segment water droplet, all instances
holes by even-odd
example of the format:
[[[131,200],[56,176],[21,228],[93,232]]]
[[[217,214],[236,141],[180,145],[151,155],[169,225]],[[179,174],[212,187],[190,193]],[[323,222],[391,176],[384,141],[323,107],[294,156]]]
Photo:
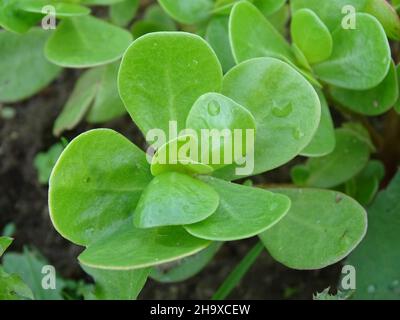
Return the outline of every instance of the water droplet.
[[[372,284],[367,287],[367,292],[370,294],[372,294],[376,292],[376,288],[374,284],[373,286]]]
[[[283,107],[273,107],[272,112],[272,114],[276,117],[282,118],[286,117],[290,115],[293,109],[292,104],[293,103],[289,102]]]
[[[292,133],[294,138],[294,139],[299,140],[304,137],[304,133],[298,128],[294,128]]]
[[[270,211],[274,211],[278,206],[276,202],[274,202],[274,201],[269,204],[269,209]]]
[[[217,116],[220,112],[220,105],[217,101],[213,100],[208,103],[208,113],[212,116]]]
[[[379,102],[376,100],[373,101],[373,106],[374,108],[378,108],[379,106]]]
[[[398,280],[393,280],[391,284],[389,286],[389,290],[390,290],[396,294],[400,294],[400,281]]]
[[[197,65],[199,63],[197,59],[196,61],[194,58],[193,63],[195,65]]]

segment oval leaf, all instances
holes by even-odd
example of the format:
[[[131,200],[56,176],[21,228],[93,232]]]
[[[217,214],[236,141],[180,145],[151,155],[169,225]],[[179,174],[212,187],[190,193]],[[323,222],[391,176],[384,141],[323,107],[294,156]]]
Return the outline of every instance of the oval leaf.
[[[163,8],[170,16],[176,20],[181,23],[188,24],[194,24],[206,19],[210,16],[214,4],[213,0],[158,0],[160,4]]]
[[[149,168],[144,152],[115,131],[107,129],[95,129],[82,134],[69,143],[54,167],[49,184],[49,208],[52,221],[59,233],[76,244],[86,245],[103,232],[113,227],[123,220],[132,215],[142,192],[151,180]]]
[[[398,245],[400,241],[399,203],[400,185],[400,174],[398,173],[387,188],[379,193],[375,201],[368,210],[369,227],[366,237],[360,245],[349,257],[345,263],[353,266],[357,272],[357,289],[354,296],[355,299],[376,300],[387,300],[389,299],[398,300],[399,296],[399,290],[400,251],[398,249]]]
[[[334,150],[336,142],[335,139],[335,132],[333,122],[329,108],[325,96],[320,90],[316,90],[320,99],[321,105],[321,118],[320,123],[318,129],[310,143],[306,148],[302,150],[300,154],[304,156],[311,157],[320,157],[326,155],[330,153]]]
[[[118,73],[120,61],[100,67],[102,71],[101,76],[97,80],[98,82],[96,95],[93,103],[86,117],[86,120],[91,123],[103,123],[123,115],[127,112],[119,95],[117,83]]]
[[[61,69],[46,60],[43,53],[43,47],[47,40],[51,32],[37,28],[35,28],[30,31],[22,35],[4,31],[0,31],[0,102],[15,102],[30,97],[45,87],[59,75]]]
[[[323,61],[329,58],[332,52],[333,42],[332,37],[329,30],[314,12],[308,9],[303,9],[296,12],[292,19],[291,26],[291,33],[293,41],[304,54],[311,64]]]
[[[218,192],[220,199],[220,203],[217,211],[205,220],[195,224],[185,226],[186,230],[193,235],[200,238],[218,241],[230,241],[248,238],[256,235],[271,227],[279,221],[288,211],[290,207],[290,202],[287,197],[272,193],[261,189],[234,184],[225,181],[210,177],[201,177],[205,182],[211,186]]]
[[[166,172],[154,178],[144,191],[135,210],[134,221],[135,226],[139,228],[147,228],[189,224],[201,221],[205,219],[215,212],[219,203],[219,197],[217,192],[212,188],[203,182],[187,175],[175,172]]]
[[[355,10],[355,12],[361,12],[365,7],[367,0],[331,0],[327,1],[315,0],[291,0],[290,2],[291,4],[292,14],[301,9],[306,8],[310,9],[317,14],[322,21],[326,24],[331,31],[335,30],[343,20],[346,14],[349,14],[349,12],[342,9],[347,7],[345,6],[351,5]],[[342,10],[345,12],[343,14]]]
[[[253,151],[254,145],[246,145],[246,138],[247,130],[251,130],[254,134],[256,126],[254,117],[249,111],[229,98],[217,93],[208,93],[203,95],[196,101],[191,110],[186,121],[186,125],[187,129],[194,130],[201,139],[202,153],[200,162],[208,164],[214,168],[218,168],[239,160],[246,156],[246,152],[249,148]],[[207,137],[207,135],[203,134],[204,130],[217,130],[218,135]],[[241,134],[235,137],[235,130]],[[208,152],[203,151],[208,145]],[[236,144],[240,143],[240,148]],[[214,161],[215,157],[217,161]]]
[[[229,28],[231,44],[234,57],[237,63],[253,58],[271,56],[269,57],[285,57],[291,60],[295,60],[290,46],[283,37],[271,24],[255,6],[245,1],[241,1],[233,7],[230,17],[230,21]]]
[[[222,80],[222,71],[218,59],[208,44],[200,37],[192,34],[180,32],[161,32],[146,35],[136,40],[125,53],[121,65],[119,75],[119,92],[126,107],[132,118],[145,135],[150,130],[156,128],[168,133],[169,121],[177,121],[178,130],[184,129],[186,118],[195,100],[201,95],[207,92],[219,92]]]
[[[339,27],[332,33],[333,41],[333,51],[331,57],[327,60],[314,66],[314,70],[317,76],[322,80],[330,84],[340,87],[355,90],[364,90],[372,88],[378,85],[386,76],[390,67],[391,55],[389,44],[384,31],[379,22],[373,17],[368,14],[356,13],[357,28],[353,29],[346,29]]]
[[[181,226],[166,227],[147,229],[139,229],[134,227],[132,222],[127,222],[119,229],[114,233],[101,238],[87,248],[78,258],[81,263],[88,266],[100,269],[119,270],[129,270],[153,266],[181,259],[196,253],[202,250],[208,246],[210,242],[202,239],[196,238],[187,233]]]
[[[216,17],[211,20],[207,27],[206,34],[205,38],[210,44],[216,53],[221,63],[224,72],[226,72],[234,66],[235,64],[229,40],[229,19],[226,17]]]
[[[324,188],[331,188],[343,183],[355,176],[364,168],[368,161],[370,153],[370,149],[368,144],[360,140],[355,133],[347,129],[338,129],[336,132],[336,146],[333,152],[323,157],[309,159],[306,164],[294,167],[292,171],[292,177],[295,183],[302,186],[306,186]]]
[[[368,0],[364,11],[376,17],[380,22],[385,30],[386,33],[390,39],[396,40],[400,40],[400,20],[398,15],[395,9],[385,0]]]
[[[80,17],[64,19],[58,26],[56,30],[50,38],[46,45],[45,50],[46,57],[52,62],[61,66],[75,68],[82,68],[95,66],[109,63],[119,59],[131,42],[132,38],[131,34],[125,30],[91,16]]]
[[[197,161],[199,160],[198,139],[193,135],[188,134],[186,135],[182,135],[168,142],[160,147],[152,158],[151,167],[151,173],[156,176],[166,172],[174,171],[189,174],[210,174],[214,169],[210,166]]]
[[[294,158],[309,144],[317,129],[320,121],[321,109],[318,95],[310,84],[295,70],[285,63],[273,58],[259,58],[247,61],[235,67],[226,74],[223,84],[223,94],[229,97],[249,110],[256,120],[256,128],[254,170],[253,174],[264,172],[282,165]],[[234,178],[234,174],[222,168],[217,176],[229,179]]]
[[[357,91],[334,87],[331,88],[330,93],[335,100],[347,108],[357,113],[372,116],[379,115],[386,112],[394,105],[398,98],[399,94],[398,80],[394,63],[392,62],[388,73],[384,80],[377,86],[369,90]]]
[[[21,4],[21,0],[8,0],[6,1],[2,0],[0,3],[0,26],[9,31],[12,31],[18,33],[25,33],[38,22],[42,19],[42,15],[32,13],[24,12],[19,9],[19,5]]]
[[[101,78],[102,70],[98,68],[94,68],[87,71],[78,79],[72,92],[61,113],[57,118],[54,124],[53,131],[53,135],[59,136],[63,131],[72,129],[82,120],[92,103],[97,92],[99,81]]]
[[[367,223],[366,211],[354,200],[343,194],[335,191],[312,189],[272,189],[287,196],[291,199],[292,205],[287,215],[275,226],[260,235],[262,241],[273,258],[288,267],[301,270],[320,269],[339,261],[349,254],[360,242],[366,233]]]

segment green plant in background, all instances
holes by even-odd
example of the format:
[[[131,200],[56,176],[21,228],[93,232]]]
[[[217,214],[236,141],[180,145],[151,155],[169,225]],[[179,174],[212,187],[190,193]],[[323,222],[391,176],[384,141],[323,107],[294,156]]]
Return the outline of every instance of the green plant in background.
[[[224,242],[259,236],[260,240],[226,280],[214,296],[217,300],[227,297],[265,247],[274,259],[290,268],[303,270],[320,269],[340,261],[355,249],[348,260],[359,273],[356,292],[340,292],[335,296],[329,295],[329,288],[314,298],[318,300],[357,298],[398,298],[400,277],[395,247],[397,228],[396,180],[375,199],[387,169],[379,159],[387,161],[386,144],[394,143],[399,107],[399,68],[392,59],[389,41],[400,41],[400,20],[395,10],[400,4],[392,0],[393,7],[384,0],[292,0],[288,3],[284,0],[159,0],[159,5],[149,6],[130,28],[131,35],[126,30],[138,10],[139,1],[86,0],[58,2],[60,25],[52,32],[32,28],[41,18],[38,1],[16,1],[0,1],[0,25],[8,30],[27,33],[20,35],[0,31],[0,48],[5,47],[4,61],[0,63],[0,102],[13,102],[31,96],[58,76],[61,67],[92,68],[83,72],[52,130],[55,136],[73,128],[84,118],[90,123],[102,123],[128,112],[145,137],[155,128],[168,132],[169,121],[176,121],[178,130],[192,129],[178,138],[173,138],[157,149],[150,164],[141,149],[113,130],[95,129],[79,135],[63,151],[51,174],[49,196],[50,216],[57,231],[68,240],[86,248],[78,258],[83,269],[95,279],[96,287],[86,298],[99,299],[135,299],[149,276],[161,282],[183,281],[203,269]],[[182,150],[203,129],[255,130],[255,144],[250,153],[254,152],[254,169],[250,175],[238,175],[238,164],[216,165],[181,154],[164,164],[158,162],[173,149]],[[260,188],[234,182],[238,179],[267,172],[286,164],[297,156],[307,157],[306,161],[291,168],[293,186],[267,185]],[[109,23],[90,15],[89,5],[109,5]],[[368,117],[384,115],[391,127],[383,137]],[[26,83],[19,83],[21,76],[1,79],[15,64],[26,74]],[[36,164],[45,182],[52,160],[42,157]],[[335,128],[331,111],[345,119]],[[222,154],[226,146],[221,142],[210,154]],[[364,207],[368,208],[369,228],[365,241],[355,250],[367,231],[367,215]],[[38,60],[38,68],[26,68],[32,59]],[[367,264],[372,251],[378,258]],[[12,57],[13,52],[26,56],[21,59]],[[371,274],[382,268],[382,274]]]
[[[6,31],[0,31],[0,56],[1,60],[0,69],[0,102],[13,103],[30,97],[45,87],[60,75],[61,67],[76,68],[93,68],[83,73],[54,127],[54,134],[59,135],[64,129],[71,129],[84,118],[91,123],[100,123],[123,115],[125,111],[118,94],[116,84],[116,73],[118,69],[118,61],[132,40],[130,32],[122,28],[134,18],[139,4],[137,0],[113,1],[77,1],[19,0],[7,1],[0,1],[0,24]],[[42,8],[48,6],[54,7],[58,24],[56,29],[44,30],[34,26],[47,16],[48,12],[42,14]],[[109,22],[90,15],[91,11],[88,6],[109,6]]]

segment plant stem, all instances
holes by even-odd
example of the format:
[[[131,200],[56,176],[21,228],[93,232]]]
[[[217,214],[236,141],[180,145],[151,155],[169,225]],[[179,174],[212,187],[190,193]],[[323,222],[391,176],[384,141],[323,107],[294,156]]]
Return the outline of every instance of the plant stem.
[[[222,284],[214,295],[213,294],[212,300],[222,300],[226,298],[238,284],[246,273],[247,273],[251,266],[253,265],[264,248],[264,245],[259,241],[246,255],[229,275]]]

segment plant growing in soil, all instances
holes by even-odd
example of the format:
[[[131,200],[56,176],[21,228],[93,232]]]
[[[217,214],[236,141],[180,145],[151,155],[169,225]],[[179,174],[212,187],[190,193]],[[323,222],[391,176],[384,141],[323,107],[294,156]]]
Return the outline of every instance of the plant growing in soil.
[[[0,1],[0,24],[6,31],[0,32],[0,52],[1,57],[0,74],[0,102],[11,103],[30,97],[42,89],[59,76],[62,68],[92,68],[82,74],[55,125],[53,131],[55,135],[60,135],[62,131],[73,128],[84,118],[91,123],[101,123],[123,115],[125,111],[117,91],[116,82],[119,60],[133,39],[131,33],[123,28],[135,16],[139,2],[135,0],[115,1],[77,1],[31,0]],[[92,15],[89,6],[109,6],[109,22]],[[42,28],[37,27],[38,22],[42,23]],[[59,23],[55,29],[56,18]],[[13,70],[20,70],[16,74]],[[31,61],[35,61],[32,67]],[[50,23],[54,24],[51,28]]]
[[[169,158],[166,164],[155,161],[175,143],[178,150],[183,147],[173,139],[158,149],[151,164],[147,163],[145,153],[118,133],[107,129],[95,129],[79,136],[68,145],[57,162],[50,179],[49,202],[51,217],[55,227],[65,238],[86,248],[79,258],[80,263],[96,278],[96,273],[136,277],[138,282],[143,282],[151,267],[183,258],[205,249],[214,241],[233,241],[259,235],[270,253],[279,261],[293,268],[304,269],[317,269],[339,261],[355,247],[366,233],[366,211],[354,200],[340,192],[318,189],[275,189],[271,191],[228,182],[239,178],[233,165],[213,167],[193,160],[189,157]],[[129,113],[145,136],[154,128],[168,130],[169,121],[176,120],[178,129],[190,128],[194,130],[227,128],[231,130],[255,128],[254,175],[287,163],[309,145],[318,129],[321,112],[320,100],[312,85],[289,65],[275,58],[255,58],[240,63],[223,77],[220,64],[214,52],[201,37],[182,32],[161,32],[144,36],[135,41],[124,54],[119,73],[119,91]],[[370,148],[350,130],[342,129],[349,142],[356,145],[368,157]],[[315,225],[315,232],[307,232],[311,225]],[[304,220],[304,225],[298,224],[297,220]],[[295,239],[296,247],[290,245]]]
[[[94,123],[103,122],[127,112],[143,135],[149,148],[145,151],[114,130],[101,128],[81,133],[66,146],[54,167],[49,182],[49,210],[53,225],[64,238],[85,248],[78,258],[83,269],[95,279],[96,287],[92,299],[136,299],[149,276],[161,282],[183,281],[205,267],[224,242],[257,237],[259,241],[212,298],[221,299],[226,297],[262,251],[267,250],[276,261],[292,269],[305,270],[320,269],[339,262],[355,250],[348,259],[363,277],[354,297],[397,297],[399,284],[395,268],[371,285],[371,273],[387,261],[398,267],[398,256],[391,254],[393,242],[385,233],[396,239],[396,233],[378,218],[379,211],[385,211],[390,224],[395,224],[395,209],[389,208],[398,189],[398,178],[374,200],[383,182],[387,182],[395,175],[400,157],[396,143],[400,133],[399,110],[398,49],[397,42],[400,38],[400,20],[394,7],[384,0],[277,1],[265,0],[158,0],[160,6],[151,6],[131,28],[135,40],[123,29],[133,17],[126,8],[136,11],[137,1],[125,1],[112,6],[111,19],[118,27],[90,16],[85,4],[109,4],[113,1],[87,0],[77,4],[64,3],[62,21],[50,38],[41,40],[45,45],[44,67],[56,74],[58,66],[77,68],[93,67],[82,74],[53,129],[55,135],[72,128],[84,117]],[[290,164],[292,184],[272,184],[254,185],[242,181]],[[21,10],[34,20],[39,5],[30,1],[22,6],[0,6],[2,10]],[[367,232],[367,208],[372,204],[372,234],[356,249]],[[383,249],[375,263],[365,264],[369,252],[376,252],[378,238]],[[216,141],[203,135],[204,130],[226,133]],[[22,28],[19,23],[5,21],[0,14],[0,24],[9,29]],[[385,131],[368,117],[385,115]],[[34,91],[46,85],[54,75],[29,90]],[[326,289],[317,299],[333,299]],[[341,292],[336,298],[353,296],[353,292]],[[104,46],[105,34],[115,43]],[[298,156],[307,158],[294,164],[290,162]],[[0,37],[11,37],[9,33],[2,32]],[[222,159],[231,161],[213,162],[214,158]],[[77,41],[87,37],[89,42]]]

